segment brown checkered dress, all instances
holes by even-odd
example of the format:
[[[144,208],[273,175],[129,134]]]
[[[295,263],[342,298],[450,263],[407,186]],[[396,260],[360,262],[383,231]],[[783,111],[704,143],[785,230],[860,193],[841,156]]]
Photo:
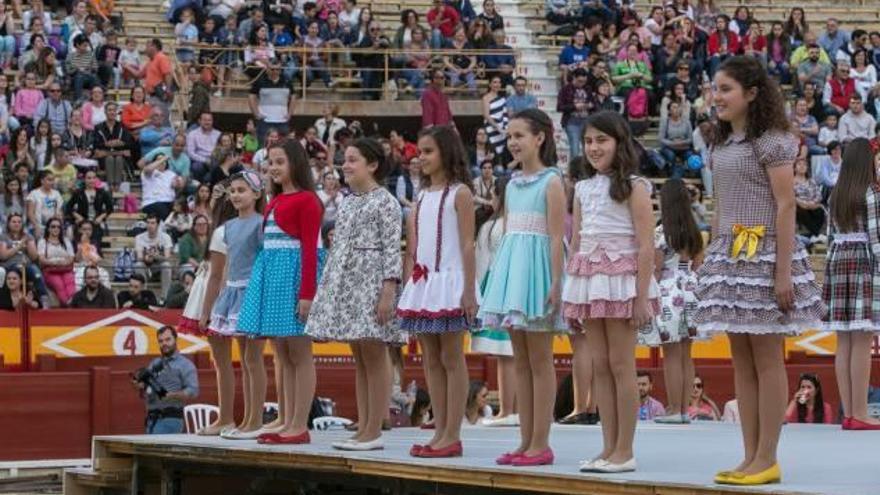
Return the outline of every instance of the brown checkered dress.
[[[866,190],[866,210],[860,218],[860,229],[856,232],[840,233],[832,220],[831,243],[827,258],[823,288],[823,300],[828,309],[825,319],[825,329],[833,331],[880,331],[880,305],[876,300],[880,293],[880,288],[875,287],[880,281],[874,268],[875,253],[871,252],[873,247],[880,248],[880,187],[875,184]]]
[[[791,169],[798,151],[798,141],[792,134],[777,132],[769,132],[754,141],[748,141],[742,136],[734,135],[724,144],[713,149],[710,160],[715,183],[718,229],[707,249],[704,263],[698,271],[698,285],[695,292],[699,301],[693,319],[699,332],[731,332],[761,334],[781,333],[790,334],[820,327],[820,320],[825,311],[806,252],[802,246],[796,244],[793,251],[791,273],[794,290],[794,309],[784,314],[778,307],[774,290],[777,233],[775,224],[777,209],[766,168],[785,166]],[[749,258],[744,248],[734,259],[730,253],[735,237],[732,229],[738,224],[748,227],[765,226],[765,235],[759,239],[757,252]]]

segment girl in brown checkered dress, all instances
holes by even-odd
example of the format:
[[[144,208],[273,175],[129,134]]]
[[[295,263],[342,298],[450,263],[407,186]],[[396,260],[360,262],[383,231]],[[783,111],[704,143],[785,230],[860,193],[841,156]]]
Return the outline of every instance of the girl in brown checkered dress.
[[[866,139],[860,138],[852,141],[846,146],[839,178],[830,198],[831,214],[831,234],[823,287],[823,298],[828,310],[825,320],[825,330],[837,331],[837,347],[835,361],[837,380],[844,415],[843,430],[880,430],[880,421],[869,417],[867,409],[867,393],[870,375],[871,345],[874,333],[880,329],[880,305],[874,303],[880,292],[874,288],[875,258],[872,250],[880,248],[880,194],[875,169],[877,142],[871,143]]]
[[[798,152],[798,140],[790,133],[780,90],[755,58],[733,57],[724,63],[716,74],[714,100],[719,121],[713,133],[709,163],[715,180],[716,208],[713,220],[713,239],[707,249],[704,264],[699,268],[696,295],[699,301],[693,319],[698,331],[706,333],[726,332],[729,338],[735,373],[736,393],[741,414],[745,458],[737,467],[716,474],[716,483],[751,485],[780,482],[781,478],[776,453],[786,407],[787,385],[783,356],[785,335],[819,327],[824,308],[805,250],[795,242],[795,204],[792,169]]]

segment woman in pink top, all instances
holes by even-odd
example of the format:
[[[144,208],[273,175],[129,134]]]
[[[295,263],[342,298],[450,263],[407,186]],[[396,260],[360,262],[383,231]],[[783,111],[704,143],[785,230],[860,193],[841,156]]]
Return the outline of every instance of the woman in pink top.
[[[832,408],[823,398],[821,383],[815,374],[805,373],[800,375],[798,388],[790,402],[786,411],[785,419],[787,423],[804,423],[831,424],[833,420]],[[822,407],[815,407],[821,403]]]
[[[23,126],[32,123],[34,114],[37,108],[44,98],[42,91],[36,88],[36,74],[28,71],[25,75],[25,86],[17,91],[15,95],[13,109],[13,114]]]
[[[82,105],[82,127],[89,131],[93,131],[97,126],[106,121],[105,104],[105,95],[102,87],[97,85],[91,89],[91,98]]]
[[[692,390],[690,403],[687,409],[688,416],[693,420],[707,420],[716,421],[720,420],[721,415],[715,402],[705,394],[704,383],[700,376],[695,376]]]

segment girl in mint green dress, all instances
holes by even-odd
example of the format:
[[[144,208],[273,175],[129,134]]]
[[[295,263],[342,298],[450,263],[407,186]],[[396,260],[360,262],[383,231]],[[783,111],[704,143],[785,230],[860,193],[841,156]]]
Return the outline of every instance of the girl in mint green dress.
[[[549,446],[549,435],[556,389],[553,353],[554,331],[565,330],[560,313],[563,266],[563,236],[566,199],[560,172],[555,168],[556,156],[552,122],[544,111],[529,109],[515,114],[508,127],[508,146],[515,160],[522,164],[522,171],[513,176],[506,188],[505,232],[486,281],[479,316],[485,327],[506,329],[510,334],[517,377],[516,398],[520,413],[521,444],[518,448],[497,458],[495,462],[502,465],[531,466],[552,464],[555,456]]]

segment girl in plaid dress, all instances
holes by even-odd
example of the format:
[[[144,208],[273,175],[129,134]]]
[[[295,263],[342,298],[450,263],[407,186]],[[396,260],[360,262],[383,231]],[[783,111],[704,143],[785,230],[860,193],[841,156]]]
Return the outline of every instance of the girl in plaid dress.
[[[745,457],[736,468],[719,472],[714,478],[717,483],[751,485],[780,482],[781,478],[776,452],[786,409],[787,383],[783,356],[785,335],[818,328],[824,309],[806,251],[795,242],[795,208],[793,167],[798,151],[798,140],[790,133],[781,91],[755,58],[737,56],[726,61],[716,74],[714,100],[719,120],[712,135],[709,162],[713,172],[717,205],[713,221],[713,239],[706,251],[704,262],[698,271],[697,297],[699,302],[693,318],[699,332],[727,332],[734,366],[736,391],[742,422]]]
[[[835,359],[836,376],[844,414],[843,430],[880,430],[880,421],[869,417],[867,410],[867,393],[870,375],[871,345],[874,333],[880,329],[880,307],[873,302],[880,294],[874,287],[875,257],[873,250],[880,246],[880,192],[875,171],[877,143],[872,144],[860,137],[847,145],[838,182],[830,197],[831,217],[830,248],[828,252],[823,290],[823,298],[828,310],[825,320],[825,330],[837,331],[837,347]]]

